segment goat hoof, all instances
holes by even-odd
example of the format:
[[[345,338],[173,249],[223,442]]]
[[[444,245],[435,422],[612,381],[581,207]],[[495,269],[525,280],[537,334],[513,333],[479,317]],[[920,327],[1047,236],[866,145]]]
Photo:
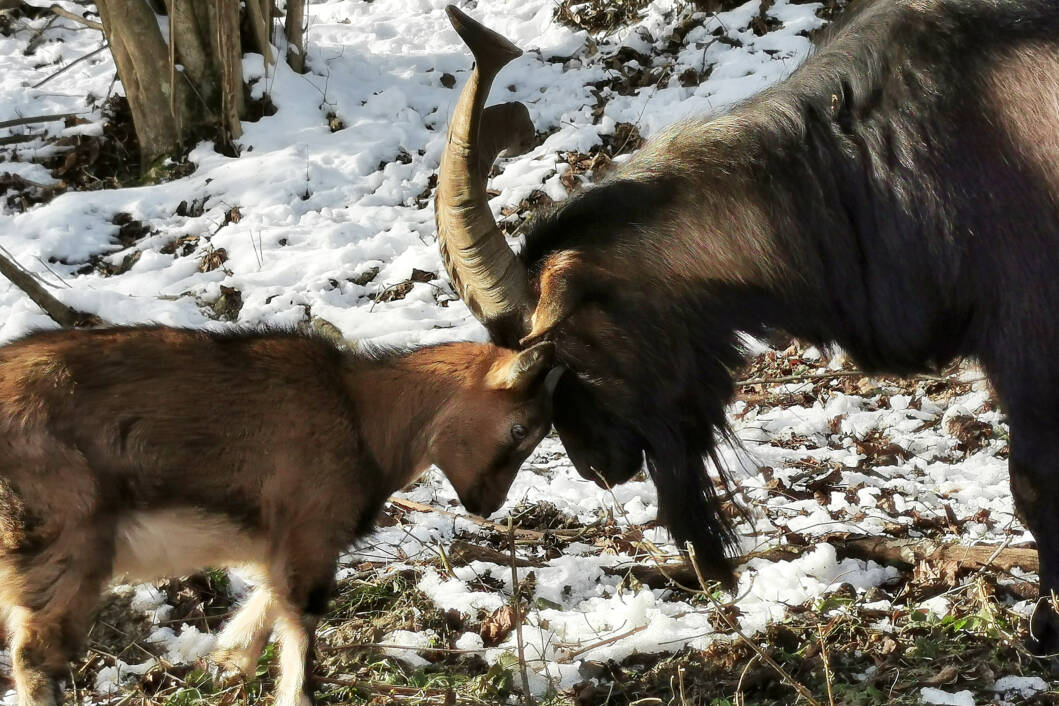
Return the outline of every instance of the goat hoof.
[[[1037,603],[1029,621],[1029,634],[1026,641],[1026,647],[1033,654],[1039,657],[1059,655],[1059,617],[1052,608],[1048,599],[1042,598]]]

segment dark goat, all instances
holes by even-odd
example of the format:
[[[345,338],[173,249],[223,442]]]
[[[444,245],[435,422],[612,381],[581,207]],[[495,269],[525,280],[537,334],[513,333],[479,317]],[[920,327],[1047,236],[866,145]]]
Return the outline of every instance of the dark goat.
[[[14,677],[21,706],[52,706],[63,701],[57,687],[86,634],[102,587],[113,575],[144,580],[187,573],[208,566],[245,565],[257,574],[258,586],[219,636],[221,665],[252,675],[269,634],[276,628],[280,670],[276,706],[304,706],[312,702],[312,634],[327,604],[340,551],[371,529],[385,499],[435,463],[444,471],[468,510],[490,514],[501,505],[519,466],[550,428],[550,383],[538,384],[549,366],[551,343],[517,353],[482,344],[447,344],[404,353],[369,354],[338,351],[330,341],[278,332],[220,334],[154,327],[37,333],[0,348],[0,605],[7,612]]]
[[[580,474],[617,484],[646,464],[658,488],[665,521],[679,542],[690,540],[707,576],[731,577],[723,552],[730,537],[702,463],[725,430],[724,406],[733,394],[732,372],[744,360],[737,333],[777,328],[818,344],[839,344],[868,370],[902,373],[933,370],[962,355],[980,359],[1007,408],[1012,435],[1010,470],[1016,507],[1039,542],[1042,595],[1059,589],[1059,503],[1051,489],[1059,476],[1059,317],[1059,40],[1059,4],[1051,0],[860,0],[805,64],[786,80],[719,117],[682,122],[655,138],[606,182],[537,216],[520,255],[475,260],[476,248],[497,243],[497,231],[459,211],[471,202],[485,203],[474,164],[457,153],[460,142],[474,144],[473,122],[455,117],[439,183],[438,232],[452,277],[498,343],[517,346],[548,338],[569,370],[557,388],[555,426]],[[475,53],[479,72],[490,79],[506,56],[488,48],[504,41],[454,12],[457,28]],[[1059,648],[1059,620],[1040,609],[1031,627],[1035,649]]]

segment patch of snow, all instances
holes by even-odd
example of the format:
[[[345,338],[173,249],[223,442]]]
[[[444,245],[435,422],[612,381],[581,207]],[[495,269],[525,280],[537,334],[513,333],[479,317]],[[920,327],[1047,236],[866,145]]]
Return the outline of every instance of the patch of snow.
[[[993,689],[996,693],[1008,697],[1016,697],[1028,699],[1038,692],[1048,690],[1048,684],[1042,678],[1034,676],[1027,677],[1014,675],[1002,677],[996,680]]]
[[[975,701],[972,692],[968,690],[964,690],[956,693],[949,693],[942,690],[930,687],[923,687],[921,690],[921,697],[924,704],[932,704],[950,706],[975,706]]]
[[[432,647],[438,635],[431,630],[417,632],[402,630],[395,630],[388,633],[380,640],[380,644],[395,645],[410,648],[425,648]],[[414,667],[424,666],[430,663],[413,649],[398,649],[391,647],[382,649],[385,654],[398,658]]]

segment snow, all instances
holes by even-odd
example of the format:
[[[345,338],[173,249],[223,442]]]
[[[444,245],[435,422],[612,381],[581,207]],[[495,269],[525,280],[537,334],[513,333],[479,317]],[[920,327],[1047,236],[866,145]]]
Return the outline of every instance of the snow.
[[[921,689],[921,696],[924,704],[935,704],[953,706],[975,706],[975,701],[973,695],[970,691],[966,690],[954,693],[949,693],[942,690],[930,687],[925,687]]]
[[[1015,697],[1030,699],[1036,692],[1047,690],[1048,684],[1039,677],[1028,677],[1011,675],[998,678],[993,688],[996,693],[1010,698]]]
[[[405,630],[396,630],[388,633],[380,640],[380,644],[414,648],[424,648],[433,646],[436,635],[433,631],[414,632]],[[407,662],[414,667],[429,664],[427,660],[416,654],[414,650],[407,650],[388,647],[383,649],[383,653],[393,656],[398,657]]]
[[[209,328],[230,326],[209,314],[224,285],[243,294],[237,325],[296,326],[324,318],[351,340],[398,345],[487,339],[463,303],[451,297],[435,239],[432,197],[421,198],[438,167],[448,116],[471,66],[466,50],[445,19],[445,0],[329,0],[309,4],[308,75],[293,74],[282,62],[253,84],[255,97],[268,90],[279,112],[244,127],[239,158],[218,154],[208,142],[191,149],[192,175],[154,186],[67,193],[21,214],[0,202],[0,245],[51,284],[62,301],[116,323],[156,323]],[[961,520],[985,511],[992,523],[969,523],[958,541],[1004,542],[1030,539],[1014,518],[1002,442],[995,437],[977,452],[962,456],[946,422],[968,414],[1007,434],[999,413],[982,409],[989,396],[984,388],[947,400],[933,400],[921,384],[915,394],[885,389],[871,398],[833,390],[813,402],[764,410],[737,403],[728,411],[742,448],[721,450],[737,477],[752,523],[738,526],[743,550],[757,549],[762,532],[778,528],[811,538],[834,532],[881,534],[889,523],[910,524],[910,512],[944,518],[946,506]],[[686,88],[676,81],[610,97],[597,123],[590,85],[614,76],[600,59],[620,45],[655,54],[680,3],[674,0],[651,1],[637,26],[594,39],[553,21],[551,0],[478,0],[472,13],[529,51],[500,74],[490,101],[525,100],[538,131],[549,134],[540,147],[506,162],[489,186],[500,193],[490,203],[495,215],[540,189],[557,199],[564,197],[559,152],[592,149],[621,122],[633,123],[648,137],[683,117],[718,112],[789,74],[810,50],[806,32],[822,26],[815,5],[776,0],[770,11],[784,26],[759,38],[748,26],[760,4],[753,1],[703,21],[664,68],[673,77],[690,68],[713,68],[701,85]],[[717,638],[705,610],[657,589],[631,589],[602,569],[638,561],[631,556],[576,542],[536,570],[536,597],[548,603],[528,616],[524,637],[535,686],[568,688],[581,679],[580,663],[708,645]],[[34,55],[25,56],[26,36],[0,37],[0,119],[76,111],[89,121],[78,132],[101,131],[100,105],[110,90],[115,67],[105,51],[34,89],[32,84],[100,46],[100,35],[57,20]],[[750,560],[739,575],[740,628],[751,636],[786,616],[790,606],[821,599],[843,583],[860,593],[894,579],[895,569],[839,557],[830,543],[789,561]],[[657,514],[657,495],[650,481],[634,481],[605,492],[576,475],[556,437],[544,440],[517,478],[499,517],[521,503],[547,502],[586,523],[610,516],[620,527],[652,521]],[[401,562],[432,555],[436,546],[477,527],[467,520],[415,512],[399,526],[384,528],[344,557],[339,579],[363,560]],[[487,574],[511,591],[510,568],[475,561],[447,575],[428,567],[416,587],[438,606],[472,616],[504,606],[507,595],[471,590],[468,581]],[[776,496],[755,469],[767,465],[784,484],[795,483],[806,460],[843,469],[841,488],[830,491],[828,504]],[[15,288],[0,281],[0,343],[53,324]],[[171,664],[191,664],[211,649],[213,637],[185,625],[159,626],[150,636]],[[855,442],[878,430],[910,454],[888,466],[867,465]],[[454,510],[455,492],[435,470],[401,497]],[[50,149],[37,139],[16,149],[20,161],[0,161],[0,169],[45,184],[54,181],[45,169],[26,161]],[[160,590],[145,585],[117,588],[132,595],[132,608],[159,624],[172,610]],[[98,672],[96,690],[104,694],[156,664],[120,661]],[[417,284],[404,299],[376,303],[368,297],[409,278],[413,268],[438,273],[438,281]],[[151,236],[124,250],[115,238],[117,213],[126,213],[151,228]],[[123,275],[77,274],[91,256],[104,255],[115,264],[139,249],[141,258]],[[996,693],[1022,695],[1048,687],[1042,679],[1010,676],[997,680]],[[456,647],[483,651],[489,662],[513,648],[513,636],[492,649],[468,631]],[[379,642],[408,647],[430,646],[432,634],[394,631]],[[922,688],[925,703],[974,704],[970,694]],[[229,257],[222,268],[201,272],[201,257],[222,247]],[[198,236],[190,253],[163,254],[160,247],[185,236]],[[644,535],[669,556],[677,551],[660,528]],[[949,604],[940,596],[918,607],[942,617]],[[248,56],[243,66],[249,76],[262,76],[261,57]],[[783,384],[772,391],[786,396],[806,392],[805,384]],[[200,215],[176,215],[179,203],[203,203]],[[389,651],[412,665],[425,662],[412,649]],[[340,116],[346,129],[330,133],[326,115]],[[61,135],[63,123],[45,123],[31,128]],[[367,285],[352,281],[373,267],[380,271]],[[457,76],[456,91],[440,85],[444,72]],[[815,365],[822,354],[814,349],[802,356]],[[717,30],[740,44],[714,41]],[[241,213],[237,223],[225,218],[234,207]],[[840,354],[818,365],[836,367]],[[60,3],[78,13],[86,6]]]

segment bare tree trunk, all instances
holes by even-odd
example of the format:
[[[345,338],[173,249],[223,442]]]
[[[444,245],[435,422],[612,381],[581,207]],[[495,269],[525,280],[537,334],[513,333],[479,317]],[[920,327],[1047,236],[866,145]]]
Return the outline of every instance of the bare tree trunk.
[[[244,115],[242,52],[239,31],[239,0],[97,0],[101,17],[130,106],[141,152],[142,169],[146,171],[161,157],[178,151],[184,138],[197,134],[204,123],[219,126],[227,140],[241,136],[240,118]],[[261,0],[246,0],[252,26],[262,26]],[[158,7],[169,17],[170,45],[166,45],[158,26]],[[267,28],[263,28],[264,37],[257,37],[268,46]]]
[[[171,95],[176,99],[171,102],[180,108],[183,104],[181,98],[184,92],[181,86],[173,86],[170,79],[169,53],[158,26],[155,14],[144,0],[98,0],[97,5],[112,52],[131,110],[141,152],[141,164],[144,169],[160,157],[176,151],[181,145],[180,120],[170,111]]]
[[[297,73],[305,73],[304,14],[304,0],[287,0],[285,24],[285,32],[288,43],[287,60],[288,65]]]
[[[241,136],[240,118],[244,113],[245,108],[244,103],[239,26],[239,9],[238,0],[215,0],[209,3],[209,14],[213,52],[219,64],[221,118],[223,126],[232,140]]]
[[[219,113],[219,68],[213,56],[210,35],[209,19],[205,4],[197,0],[171,0],[174,5],[170,18],[171,36],[176,38],[176,54],[186,76],[193,86],[193,92],[197,94],[195,99],[209,118],[214,121]]]
[[[246,5],[249,22],[256,46],[264,58],[266,67],[274,63],[271,48],[271,0],[246,0]]]

